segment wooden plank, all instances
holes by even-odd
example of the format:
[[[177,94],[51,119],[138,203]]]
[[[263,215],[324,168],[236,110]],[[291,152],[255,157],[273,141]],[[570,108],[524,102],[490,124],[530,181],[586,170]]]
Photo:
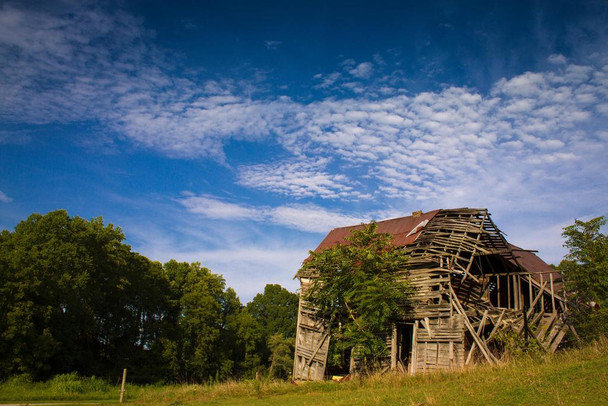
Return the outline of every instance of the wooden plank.
[[[541,299],[544,293],[546,282],[544,282],[541,287],[540,286],[539,292],[530,306],[530,308],[528,311],[527,315],[528,319],[533,313],[535,307],[539,299]],[[541,308],[541,312],[539,313],[544,313],[544,308]]]
[[[557,336],[554,340],[549,349],[551,353],[555,352],[557,348],[561,342],[567,331],[569,326],[568,325],[564,325]]]
[[[545,336],[550,329],[557,317],[557,313],[553,312],[549,317],[544,317],[541,321],[539,328],[535,336],[540,343],[541,341],[541,343],[545,341]]]
[[[392,334],[391,341],[391,369],[394,370],[397,366],[397,335],[398,333],[396,324],[393,324]]]
[[[418,320],[416,320],[413,327],[412,338],[412,353],[411,358],[412,356],[411,367],[411,374],[413,374],[417,372],[417,364],[416,366],[417,358],[417,349],[418,345],[417,340]]]
[[[300,327],[302,315],[302,305],[301,292],[298,304],[297,326],[296,339],[294,355],[294,365],[292,375],[294,379],[298,379],[299,374],[297,358],[298,358],[297,351],[301,344],[297,341],[301,341],[300,336],[300,331],[301,327]]]
[[[428,317],[425,317],[422,322],[424,327],[425,327],[429,335],[429,338],[433,339],[433,333],[431,329],[430,322]]]
[[[498,329],[503,318],[506,312],[506,309],[503,309],[497,321],[494,325],[494,327],[492,331],[491,331],[489,335],[484,341],[484,342],[488,342],[493,336]]]
[[[315,357],[319,351],[323,346],[325,342],[325,341],[329,336],[329,331],[327,331],[322,338],[319,343],[317,347],[313,353],[308,363],[309,368],[310,366],[314,360]]]
[[[459,301],[452,287],[450,285],[450,289],[452,296],[453,303],[457,312],[464,316],[465,325],[469,331],[475,342],[476,342],[485,358],[492,364],[498,363],[498,360],[493,356],[489,350],[486,345],[476,333]]]
[[[533,294],[532,283],[531,279],[532,279],[530,274],[528,272],[527,276],[528,286],[528,303],[529,309],[531,309],[535,306],[533,304],[532,306]]]
[[[553,274],[551,273],[549,274],[550,280],[551,297],[552,303],[552,311],[554,312],[556,311],[555,300],[554,284],[553,279]]]
[[[542,312],[546,311],[545,310],[544,295],[542,295],[541,298],[541,304]],[[543,280],[543,275],[541,272],[540,277],[540,282],[544,287]],[[545,290],[543,289],[542,289],[543,291]]]
[[[488,310],[485,310],[481,321],[478,327],[477,332],[478,337],[483,328],[485,324],[487,316],[488,316]],[[464,365],[468,365],[476,348],[476,343],[475,341],[472,345]]]

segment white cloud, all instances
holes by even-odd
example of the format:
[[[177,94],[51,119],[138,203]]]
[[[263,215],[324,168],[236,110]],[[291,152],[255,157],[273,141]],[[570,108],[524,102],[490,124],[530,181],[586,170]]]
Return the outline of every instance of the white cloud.
[[[2,191],[0,191],[0,202],[5,203],[9,203],[13,201],[13,199],[8,196]]]
[[[302,231],[318,233],[324,233],[336,227],[358,224],[365,221],[362,217],[344,214],[337,211],[332,211],[319,206],[310,204],[288,205],[273,207],[265,206],[249,207],[241,204],[227,203],[212,196],[195,196],[188,192],[187,197],[178,200],[189,212],[203,216],[204,218],[234,221],[241,221],[264,222]]]
[[[270,40],[266,40],[264,43],[265,47],[269,50],[276,50],[282,45],[282,41]]]
[[[564,55],[560,54],[553,54],[548,57],[548,61],[553,64],[559,65],[563,65],[567,63],[567,59]]]
[[[250,187],[298,198],[309,197],[331,198],[332,199],[353,197],[362,198],[364,193],[349,185],[350,181],[347,176],[340,174],[330,174],[324,169],[328,163],[327,158],[307,161],[292,160],[275,164],[262,164],[239,167],[238,183]]]
[[[374,69],[373,64],[369,62],[364,62],[357,65],[357,66],[353,68],[348,70],[349,73],[354,76],[361,79],[366,79],[372,76]]]
[[[337,212],[331,211],[315,205],[291,205],[287,206],[283,206],[272,209],[269,213],[269,218],[273,223],[309,232],[325,233],[334,228],[367,222],[371,220],[349,215],[345,215]]]
[[[173,258],[179,261],[191,262],[198,261],[215,273],[220,274],[226,279],[226,285],[235,289],[243,303],[247,303],[257,294],[263,291],[267,283],[277,283],[294,293],[299,287],[299,282],[293,279],[294,275],[301,266],[303,260],[307,257],[309,249],[314,248],[305,246],[299,247],[267,246],[238,246],[230,245],[223,249],[211,250],[192,250],[177,252],[156,252],[156,258],[161,258],[165,261]]]
[[[260,219],[259,213],[256,210],[237,204],[225,202],[217,199],[205,196],[195,196],[189,193],[188,192],[187,197],[179,200],[182,205],[190,212],[197,214],[200,214],[208,218],[213,219],[248,220],[256,220]]]

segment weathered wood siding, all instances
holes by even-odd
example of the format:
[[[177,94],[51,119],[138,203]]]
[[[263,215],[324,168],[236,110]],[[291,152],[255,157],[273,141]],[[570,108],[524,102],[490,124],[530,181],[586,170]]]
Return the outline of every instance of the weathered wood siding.
[[[300,278],[301,282],[301,286],[295,348],[294,360],[293,379],[307,381],[322,380],[324,376],[331,337],[328,329],[324,320],[320,320],[314,316],[314,312],[303,299],[303,292],[305,292],[309,282],[309,278]]]
[[[387,367],[411,373],[460,368],[477,359],[484,359],[492,364],[498,362],[500,345],[489,345],[501,329],[511,329],[517,333],[536,331],[536,340],[548,351],[556,351],[568,328],[563,321],[563,313],[566,308],[565,300],[556,293],[552,274],[546,280],[541,273],[529,274],[517,261],[512,248],[492,221],[486,209],[465,209],[441,210],[426,224],[414,243],[403,248],[408,254],[408,268],[398,276],[415,288],[410,315],[401,324],[413,325],[409,339],[411,350],[407,360],[397,359],[399,352],[396,327],[386,337],[391,357],[386,361]],[[294,379],[315,380],[323,378],[330,336],[323,322],[315,319],[301,298],[295,354]],[[311,280],[300,276],[303,291]]]

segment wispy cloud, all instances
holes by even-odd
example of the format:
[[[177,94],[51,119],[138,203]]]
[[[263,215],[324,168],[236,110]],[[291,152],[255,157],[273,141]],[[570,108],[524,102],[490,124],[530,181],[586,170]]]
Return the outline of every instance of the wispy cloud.
[[[10,203],[14,200],[8,196],[2,191],[0,191],[0,202],[5,203]]]
[[[179,199],[180,203],[190,212],[203,215],[208,218],[213,219],[247,220],[257,220],[261,219],[258,212],[252,208],[248,208],[238,204],[221,201],[220,200],[205,196],[197,196],[187,193],[185,198]]]
[[[266,40],[264,43],[265,47],[269,50],[276,50],[282,45],[282,41],[272,40]]]
[[[330,159],[322,158],[314,160],[291,160],[275,164],[261,164],[239,167],[238,182],[242,185],[284,195],[300,198],[304,197],[339,198],[365,198],[364,193],[349,184],[357,184],[343,174],[331,174],[325,169]]]
[[[229,203],[212,196],[196,196],[189,193],[185,197],[177,200],[190,212],[211,219],[217,219],[235,221],[242,221],[265,222],[307,232],[324,233],[333,228],[355,224],[372,220],[367,218],[344,214],[339,211],[334,211],[312,204],[290,204],[276,207],[262,206],[248,206],[243,204]]]
[[[354,76],[361,79],[366,79],[371,77],[374,71],[373,64],[370,62],[364,62],[357,65],[357,66],[353,68],[348,70],[349,73]]]

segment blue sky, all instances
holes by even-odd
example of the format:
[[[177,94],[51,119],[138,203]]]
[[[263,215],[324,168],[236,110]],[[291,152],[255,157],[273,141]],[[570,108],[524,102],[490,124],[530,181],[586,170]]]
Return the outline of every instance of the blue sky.
[[[271,282],[296,290],[294,275],[303,260],[331,228],[406,215],[416,210],[458,207],[487,207],[511,242],[535,250],[548,262],[557,263],[563,255],[561,229],[575,220],[607,214],[608,87],[608,4],[604,1],[393,1],[389,2],[323,1],[290,2],[218,1],[44,1],[0,2],[0,229],[11,229],[30,214],[62,209],[85,218],[99,217],[122,227],[132,248],[154,260],[199,261],[224,277],[245,302]]]

